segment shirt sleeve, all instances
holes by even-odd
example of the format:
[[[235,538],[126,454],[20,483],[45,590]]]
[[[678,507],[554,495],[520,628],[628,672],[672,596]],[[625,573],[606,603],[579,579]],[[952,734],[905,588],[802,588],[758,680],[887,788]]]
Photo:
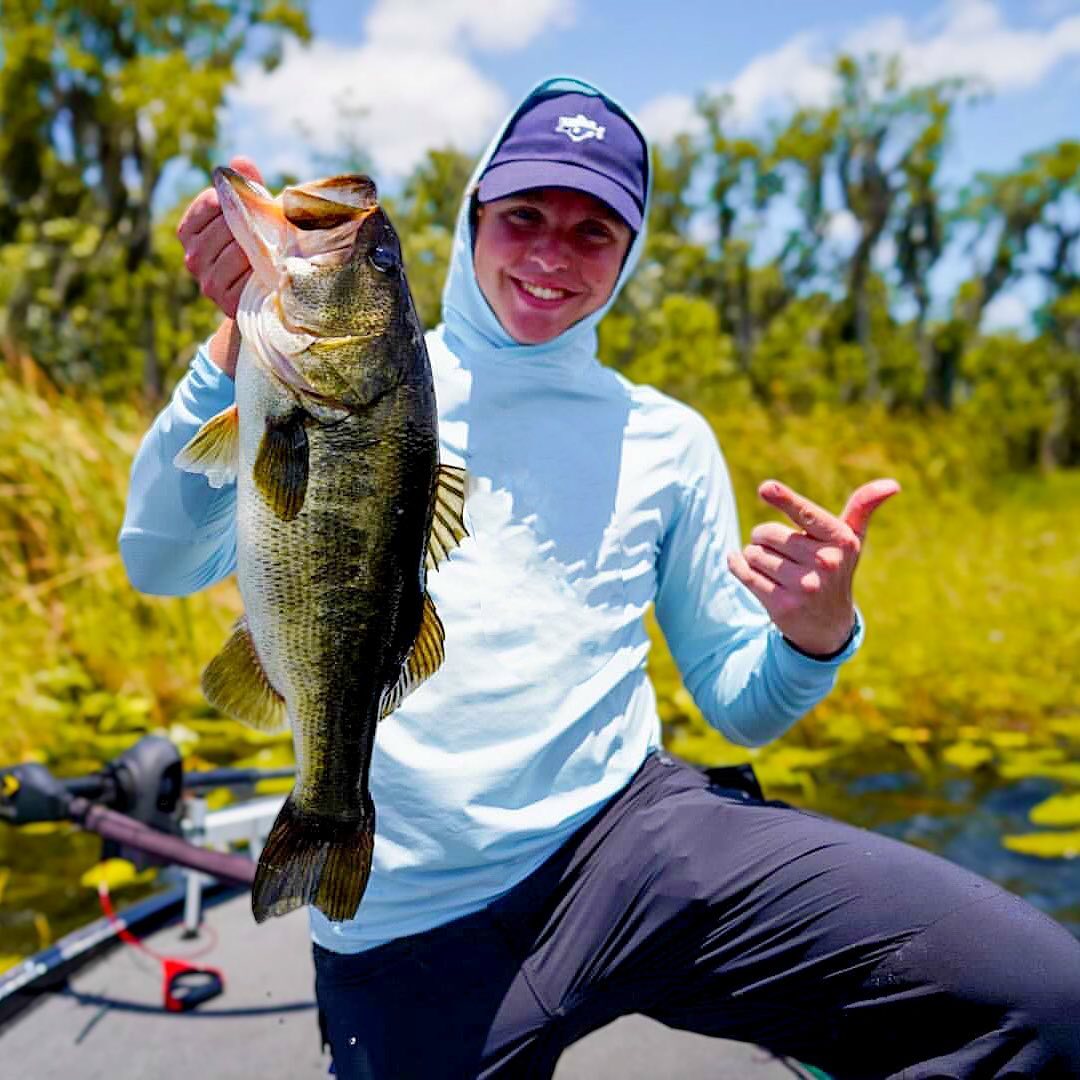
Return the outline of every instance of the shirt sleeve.
[[[215,490],[204,476],[187,472],[172,464],[176,454],[208,419],[230,406],[235,398],[233,381],[214,364],[203,346],[178,384],[171,399],[145,435],[132,464],[125,516],[119,537],[119,549],[130,581],[139,591],[159,595],[183,595],[200,590],[232,573],[236,565],[235,482]]]
[[[689,692],[707,720],[731,741],[748,746],[762,745],[778,737],[831,691],[839,666],[856,652],[863,638],[862,619],[857,613],[856,633],[841,652],[825,661],[803,654],[787,643],[755,596],[728,570],[726,554],[741,548],[737,509],[728,470],[709,426],[694,413],[694,432],[680,469],[683,479],[677,508],[664,537],[658,562],[656,608],[658,620]]]

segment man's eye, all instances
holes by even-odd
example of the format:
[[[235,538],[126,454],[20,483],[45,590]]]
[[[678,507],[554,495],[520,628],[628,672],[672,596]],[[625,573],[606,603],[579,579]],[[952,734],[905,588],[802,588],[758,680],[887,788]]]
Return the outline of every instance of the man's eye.
[[[591,223],[586,222],[579,227],[579,232],[588,240],[595,243],[605,243],[610,241],[614,238],[611,230],[599,222]]]
[[[514,224],[521,225],[531,225],[539,223],[542,219],[542,216],[538,210],[528,207],[518,207],[509,211],[507,215],[508,219]]]

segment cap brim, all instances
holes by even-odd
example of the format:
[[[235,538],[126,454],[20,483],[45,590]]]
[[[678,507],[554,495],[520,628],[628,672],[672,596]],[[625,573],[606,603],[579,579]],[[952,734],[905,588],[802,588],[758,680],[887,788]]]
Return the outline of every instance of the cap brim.
[[[619,184],[590,169],[569,163],[546,160],[504,162],[493,167],[482,176],[478,188],[480,202],[487,202],[537,188],[556,187],[579,191],[598,198],[624,219],[632,230],[639,231],[642,221],[642,213],[633,197]]]

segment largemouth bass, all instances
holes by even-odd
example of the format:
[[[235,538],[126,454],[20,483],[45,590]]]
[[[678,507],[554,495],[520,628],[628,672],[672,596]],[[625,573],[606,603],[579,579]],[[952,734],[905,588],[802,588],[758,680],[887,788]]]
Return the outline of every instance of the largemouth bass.
[[[256,921],[312,903],[334,921],[354,917],[369,877],[376,817],[368,782],[376,724],[442,664],[444,630],[426,589],[426,576],[463,537],[464,471],[439,464],[436,407],[429,361],[402,264],[399,241],[367,176],[343,176],[285,189],[278,199],[237,172],[219,167],[213,177],[227,223],[254,267],[236,317],[243,341],[236,369],[236,405],[210,420],[175,458],[179,467],[206,474],[212,485],[237,482],[237,575],[245,612],[221,653],[205,669],[202,684],[207,699],[222,712],[269,731],[291,720],[298,777],[262,850],[251,895]]]

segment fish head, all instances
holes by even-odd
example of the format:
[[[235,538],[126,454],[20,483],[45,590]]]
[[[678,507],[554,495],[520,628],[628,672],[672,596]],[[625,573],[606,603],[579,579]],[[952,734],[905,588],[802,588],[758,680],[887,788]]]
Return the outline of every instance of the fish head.
[[[241,334],[268,361],[271,370],[296,390],[329,404],[350,408],[364,405],[400,380],[422,346],[422,334],[405,277],[399,239],[386,213],[378,203],[375,185],[366,175],[342,175],[286,188],[277,200],[233,170],[220,169],[226,193],[219,192],[227,223],[251,261],[256,279],[255,292],[241,308]]]

